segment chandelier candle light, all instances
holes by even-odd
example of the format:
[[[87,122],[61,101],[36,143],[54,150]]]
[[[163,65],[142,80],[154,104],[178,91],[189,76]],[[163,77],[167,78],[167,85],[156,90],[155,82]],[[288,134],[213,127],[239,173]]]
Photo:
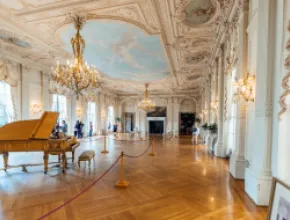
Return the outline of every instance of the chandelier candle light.
[[[240,79],[238,82],[234,82],[233,85],[233,86],[236,90],[235,94],[234,92],[233,100],[234,102],[238,102],[240,100],[240,96],[244,98],[247,102],[249,101],[254,102],[255,98],[254,95],[255,77],[256,76],[250,76],[250,73],[247,73],[246,77],[244,79]]]
[[[146,87],[144,100],[142,101],[138,104],[138,108],[146,112],[149,112],[154,110],[155,108],[155,103],[154,103],[150,100],[149,99],[148,84],[146,84],[145,87]]]
[[[52,77],[60,87],[64,87],[68,89],[73,91],[77,96],[82,95],[82,91],[88,89],[88,88],[95,89],[99,87],[98,73],[95,66],[86,64],[87,62],[84,63],[83,55],[86,45],[84,40],[80,34],[80,29],[81,31],[84,21],[79,17],[74,17],[75,27],[77,32],[74,38],[71,39],[71,43],[73,52],[73,60],[67,60],[67,65],[60,65],[58,60],[57,65],[55,69],[53,70]]]

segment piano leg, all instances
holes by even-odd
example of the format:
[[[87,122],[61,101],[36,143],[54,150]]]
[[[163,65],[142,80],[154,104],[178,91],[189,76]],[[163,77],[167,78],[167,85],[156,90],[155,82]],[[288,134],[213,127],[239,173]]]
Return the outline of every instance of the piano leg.
[[[74,150],[72,150],[72,162],[74,162],[74,158],[75,154]]]
[[[8,160],[9,154],[10,153],[7,152],[3,153],[3,155],[4,166],[5,172],[8,166]]]
[[[66,166],[66,156],[65,151],[62,155],[62,168],[63,174],[65,172]]]
[[[48,162],[49,156],[48,152],[44,152],[43,161],[44,159],[44,173],[47,174],[48,170]]]

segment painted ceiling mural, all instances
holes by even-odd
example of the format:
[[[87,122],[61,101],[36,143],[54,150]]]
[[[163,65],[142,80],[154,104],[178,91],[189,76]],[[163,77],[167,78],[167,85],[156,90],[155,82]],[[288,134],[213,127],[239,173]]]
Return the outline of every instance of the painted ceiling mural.
[[[137,26],[120,21],[108,20],[91,20],[86,23],[81,31],[81,33],[86,43],[86,47],[84,55],[87,62],[96,66],[99,71],[112,78],[130,81],[143,82],[150,82],[158,80],[171,75],[170,70],[164,48],[158,35],[149,35]],[[72,53],[70,41],[76,32],[75,27],[71,24],[61,29],[61,38],[65,45],[65,49]]]

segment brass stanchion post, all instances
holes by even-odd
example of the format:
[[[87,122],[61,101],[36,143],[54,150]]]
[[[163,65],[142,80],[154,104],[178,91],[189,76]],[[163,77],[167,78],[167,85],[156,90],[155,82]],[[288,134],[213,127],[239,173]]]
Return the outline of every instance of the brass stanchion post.
[[[164,138],[164,146],[167,146],[167,133],[165,133]]]
[[[151,153],[148,154],[151,156],[155,156],[156,154],[154,152],[154,138],[152,138],[152,149]]]
[[[106,134],[104,137],[104,147],[103,151],[100,152],[106,154],[110,152],[108,151],[107,151],[106,147],[107,143]]]
[[[124,168],[124,152],[121,152],[121,159],[120,174],[120,180],[116,182],[115,187],[118,188],[124,188],[128,187],[129,183],[128,181],[125,181]]]

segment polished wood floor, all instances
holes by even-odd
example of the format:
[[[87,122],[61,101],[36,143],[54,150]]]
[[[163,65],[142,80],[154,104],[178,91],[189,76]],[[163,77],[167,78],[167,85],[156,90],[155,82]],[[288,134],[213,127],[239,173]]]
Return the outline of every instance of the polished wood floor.
[[[266,219],[268,209],[256,207],[244,192],[243,181],[235,181],[229,174],[227,161],[213,157],[207,154],[207,149],[203,146],[193,146],[190,139],[183,136],[180,140],[168,141],[166,147],[160,138],[156,142],[156,157],[151,157],[146,154],[142,157],[137,159],[125,158],[125,165],[126,180],[131,183],[127,189],[117,189],[113,186],[119,178],[119,164],[112,170],[98,183],[79,198],[46,219],[53,220],[90,220],[94,219],[109,220],[159,220],[163,219],[180,220],[186,219],[191,220],[215,220]],[[43,167],[29,167],[27,173],[22,172],[20,168],[7,170],[9,172],[0,171],[0,219],[11,220],[32,220],[40,217],[69,199],[82,190],[91,183],[107,169],[123,151],[129,154],[136,155],[144,151],[149,143],[144,141],[135,143],[122,141],[108,140],[108,149],[110,153],[106,155],[100,153],[103,146],[103,140],[84,140],[76,152],[76,159],[85,149],[91,149],[96,151],[95,163],[90,170],[82,162],[80,172],[77,168],[77,163],[71,164],[65,175],[57,168],[52,168],[47,175],[43,175]],[[42,153],[16,153],[10,155],[9,164],[30,163],[37,163],[42,162]],[[57,161],[56,156],[51,156],[49,161]],[[2,167],[2,157],[0,163]]]

